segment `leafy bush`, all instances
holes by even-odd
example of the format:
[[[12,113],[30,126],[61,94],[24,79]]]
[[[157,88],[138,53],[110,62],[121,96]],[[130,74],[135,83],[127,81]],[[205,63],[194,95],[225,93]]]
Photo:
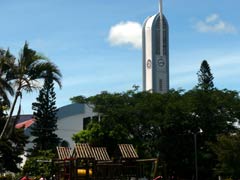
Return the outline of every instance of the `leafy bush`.
[[[7,176],[0,176],[0,180],[13,180],[15,178],[10,174],[5,175]]]
[[[55,158],[55,154],[50,151],[39,151],[38,156],[30,157],[27,160],[23,168],[23,172],[26,173],[27,173],[31,176],[40,176],[41,174],[45,176],[46,177],[50,177],[53,171],[54,171],[53,167],[53,163],[50,161]]]

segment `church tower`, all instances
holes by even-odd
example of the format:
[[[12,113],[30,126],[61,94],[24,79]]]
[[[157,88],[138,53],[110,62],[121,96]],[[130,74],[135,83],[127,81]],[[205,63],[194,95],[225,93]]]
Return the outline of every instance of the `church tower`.
[[[162,0],[159,0],[159,13],[156,14],[147,18],[143,25],[142,35],[143,61],[143,90],[146,91],[161,93],[166,93],[169,89],[169,38],[168,23],[165,17],[162,12]]]

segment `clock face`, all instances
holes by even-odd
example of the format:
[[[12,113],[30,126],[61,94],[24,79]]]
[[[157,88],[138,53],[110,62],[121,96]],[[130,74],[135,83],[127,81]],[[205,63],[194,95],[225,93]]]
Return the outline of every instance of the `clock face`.
[[[147,61],[147,68],[151,68],[152,64],[151,60],[149,58]]]
[[[158,61],[158,65],[161,67],[163,67],[165,63],[164,62],[163,60],[159,59]]]

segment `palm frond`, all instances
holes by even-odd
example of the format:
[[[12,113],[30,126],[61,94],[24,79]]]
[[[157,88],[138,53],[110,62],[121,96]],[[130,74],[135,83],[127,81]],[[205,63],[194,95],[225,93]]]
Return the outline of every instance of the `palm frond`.
[[[53,80],[54,81],[58,84],[60,88],[62,87],[61,80],[62,75],[60,71],[56,65],[50,62],[41,62],[37,64],[36,64],[34,68],[29,72],[29,76],[31,80],[38,79],[43,79],[48,78],[50,72],[52,74],[51,76]]]

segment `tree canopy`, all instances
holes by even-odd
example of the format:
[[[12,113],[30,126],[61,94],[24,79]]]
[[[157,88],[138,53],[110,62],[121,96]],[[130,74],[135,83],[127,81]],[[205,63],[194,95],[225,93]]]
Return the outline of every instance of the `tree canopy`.
[[[165,94],[152,93],[133,90],[121,93],[112,93],[104,92],[95,96],[87,98],[88,102],[95,105],[95,111],[101,114],[101,118],[100,122],[93,122],[89,124],[87,130],[81,131],[73,136],[74,142],[88,142],[95,145],[102,146],[107,146],[110,150],[110,154],[114,154],[114,149],[118,143],[132,143],[137,149],[140,156],[146,158],[158,156],[168,175],[175,174],[181,177],[186,177],[191,178],[194,173],[194,133],[198,133],[200,128],[203,132],[197,135],[198,140],[199,172],[202,178],[211,179],[216,162],[216,156],[208,144],[209,142],[216,143],[218,134],[227,134],[239,131],[234,124],[237,123],[240,117],[240,99],[238,93],[234,91],[214,89],[208,92],[204,90],[194,89],[186,92],[180,90],[178,91],[172,90]]]
[[[205,60],[203,60],[201,64],[200,70],[199,70],[197,74],[198,76],[198,83],[197,87],[203,90],[210,90],[214,88],[213,78],[214,80],[214,78],[211,72],[210,66],[209,65],[207,61]]]
[[[216,174],[219,174],[225,177],[237,179],[240,177],[240,166],[239,168],[240,160],[240,135],[238,132],[237,134],[221,135],[220,134],[217,138],[217,143],[213,144],[211,144],[211,146],[214,152],[217,154],[218,162],[215,169]]]
[[[25,166],[24,164],[23,170],[24,174],[27,173],[29,173],[29,175],[34,176],[38,178],[42,175],[45,177],[50,178],[53,174],[55,170],[55,168],[52,161],[55,157],[55,153],[54,153],[50,150],[41,151],[40,149],[39,154],[33,157],[29,157],[27,160]]]

